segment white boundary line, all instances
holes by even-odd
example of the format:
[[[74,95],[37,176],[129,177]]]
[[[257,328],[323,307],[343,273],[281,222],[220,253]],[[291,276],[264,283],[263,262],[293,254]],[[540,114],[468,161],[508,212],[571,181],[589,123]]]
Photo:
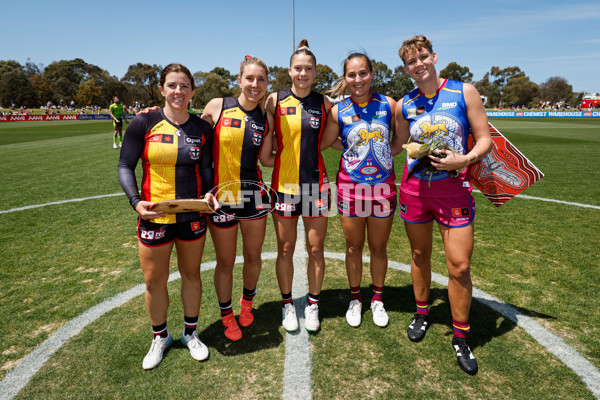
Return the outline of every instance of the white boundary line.
[[[143,294],[145,290],[145,284],[140,284],[105,301],[89,309],[64,325],[23,359],[16,367],[12,369],[0,383],[0,399],[12,400],[60,347],[90,324],[108,312]],[[511,320],[577,374],[596,398],[600,400],[600,371],[586,359],[562,340],[531,318],[483,291],[473,287],[473,298]],[[312,390],[310,383],[310,347],[308,343],[308,335],[303,328],[303,313],[300,314],[301,324],[298,333],[286,335],[286,355],[283,398],[310,399]],[[389,261],[389,267],[401,271],[410,273],[410,266],[396,261]],[[432,272],[432,281],[447,287],[448,277]],[[344,253],[325,252],[325,258],[342,260],[346,259]],[[202,271],[214,269],[217,262],[211,261],[202,264]],[[276,259],[277,253],[273,252],[262,253],[263,260]],[[306,334],[306,341],[304,347],[299,347],[297,343],[305,339],[300,339],[302,333]],[[169,278],[169,282],[180,278],[179,272],[173,272]],[[298,266],[305,265],[299,263],[294,265],[298,276],[305,275]],[[235,259],[236,264],[243,262],[243,258],[239,256]],[[288,357],[301,361],[288,363]],[[363,261],[369,263],[369,258],[364,256]],[[306,256],[300,255],[298,261]],[[289,341],[294,342],[288,347]]]
[[[105,301],[89,309],[64,325],[36,348],[6,375],[5,379],[0,382],[0,399],[13,399],[59,348],[70,339],[82,331],[85,327],[113,309],[121,306],[130,300],[144,293],[146,285],[140,284]],[[544,347],[557,357],[579,376],[596,398],[600,399],[600,372],[586,359],[562,340],[535,321],[521,313],[515,308],[476,288],[473,288],[473,298],[488,306],[516,323]],[[283,398],[308,399],[312,398],[310,348],[307,333],[304,328],[303,312],[298,314],[300,325],[298,333],[286,334],[286,359],[284,373]],[[298,226],[298,237],[294,259],[295,270],[297,278],[294,283],[293,290],[296,294],[296,307],[303,310],[306,300],[306,256],[303,225],[300,218]],[[36,208],[46,206],[122,195],[122,193],[101,195],[4,210],[0,210],[0,214]],[[598,206],[520,195],[518,197],[589,208],[600,209]],[[410,266],[394,261],[389,261],[389,267],[410,273]],[[432,281],[447,287],[448,278],[436,273],[432,273]],[[325,258],[344,260],[346,254],[325,252]],[[216,262],[212,261],[202,264],[202,271],[214,269]],[[278,254],[271,252],[262,253],[262,259],[275,259]],[[180,278],[179,271],[169,275],[169,282]],[[237,256],[234,263],[243,263],[243,257]],[[368,263],[370,258],[366,257],[362,260]]]
[[[0,210],[0,214],[10,213],[25,210],[33,209],[52,205],[56,205],[74,202],[79,202],[87,200],[119,196],[124,195],[124,193],[112,193],[114,194],[109,194],[87,197],[46,203],[15,208],[4,210]],[[579,207],[600,210],[600,206],[593,205],[552,199],[529,196],[520,194],[514,197],[519,198],[549,202],[550,202]],[[480,191],[474,189],[474,192],[481,193]]]
[[[297,239],[293,258],[294,270],[294,276],[292,289],[294,304],[299,322],[299,329],[294,332],[286,334],[285,349],[284,377],[282,399],[304,400],[308,400],[312,398],[311,374],[311,362],[310,343],[308,337],[308,333],[305,328],[304,310],[307,303],[306,295],[308,290],[307,287],[307,268],[306,264],[307,254],[305,247],[305,232],[302,218],[298,218],[297,233]]]

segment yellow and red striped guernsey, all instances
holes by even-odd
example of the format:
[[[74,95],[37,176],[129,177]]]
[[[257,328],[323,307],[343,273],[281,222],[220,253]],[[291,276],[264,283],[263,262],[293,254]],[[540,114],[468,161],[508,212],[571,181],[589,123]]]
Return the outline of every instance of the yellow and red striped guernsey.
[[[215,142],[213,148],[213,155],[215,167],[215,178],[216,196],[218,201],[224,204],[231,205],[239,204],[241,200],[241,191],[250,188],[254,188],[251,183],[262,183],[262,173],[258,166],[258,160],[263,143],[263,139],[268,130],[268,125],[266,116],[258,105],[255,109],[248,111],[243,109],[236,98],[223,98],[223,110],[215,127]]]
[[[275,129],[278,148],[275,158],[275,164],[273,172],[272,187],[275,191],[294,195],[303,193],[303,185],[317,185],[320,192],[328,182],[327,175],[322,156],[319,148],[326,120],[326,113],[323,95],[313,91],[305,98],[299,98],[294,95],[291,89],[278,92],[275,114]]]
[[[126,132],[130,145],[124,147],[120,158],[127,159],[133,166],[140,157],[143,171],[141,190],[141,200],[156,202],[167,200],[190,198],[197,198],[212,186],[212,157],[210,153],[204,154],[205,146],[210,146],[209,137],[211,130],[210,125],[196,116],[191,117],[184,125],[176,125],[168,121],[161,110],[135,118]],[[194,217],[185,214],[169,214],[151,221],[160,224],[169,224],[184,221]],[[135,146],[141,153],[136,153]]]

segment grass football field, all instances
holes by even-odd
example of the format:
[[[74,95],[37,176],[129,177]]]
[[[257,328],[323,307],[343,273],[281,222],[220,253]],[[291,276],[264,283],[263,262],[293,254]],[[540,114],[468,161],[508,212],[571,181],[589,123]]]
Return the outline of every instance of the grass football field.
[[[117,177],[118,151],[112,148],[111,124],[103,120],[0,123],[0,322],[0,381],[61,328],[88,310],[143,283],[137,253],[136,216],[122,193]],[[593,161],[600,152],[600,119],[503,119],[490,121],[546,175],[523,193],[536,199],[516,197],[497,209],[481,193],[475,193],[477,208],[472,276],[474,286],[520,311],[582,356],[597,371],[600,367],[600,238],[600,200],[599,173]],[[470,343],[481,367],[477,376],[468,376],[458,368],[451,342],[452,330],[446,287],[433,282],[430,313],[432,325],[423,343],[410,343],[405,333],[415,309],[409,273],[389,268],[383,297],[391,322],[385,330],[374,326],[368,306],[371,291],[368,262],[364,265],[362,290],[365,305],[362,325],[354,330],[345,321],[349,292],[343,260],[329,258],[320,305],[321,331],[308,337],[311,357],[310,381],[313,399],[413,399],[591,399],[595,397],[580,377],[515,322],[476,300],[472,303]],[[256,324],[244,330],[242,340],[231,344],[223,336],[211,269],[202,272],[204,291],[198,331],[212,354],[206,362],[196,363],[182,344],[175,342],[158,368],[146,372],[140,366],[151,342],[151,330],[141,294],[100,316],[59,347],[15,397],[19,399],[134,399],[138,398],[249,399],[282,399],[287,334],[281,326],[280,297],[272,258],[263,261],[256,304]],[[388,250],[389,260],[409,264],[410,250],[401,219],[396,216]],[[180,280],[170,282],[169,328],[177,341],[183,326],[183,312],[179,296]],[[345,245],[338,217],[331,217],[325,251],[344,254]],[[447,276],[440,236],[434,232],[433,272]],[[330,178],[334,180],[340,153],[329,149],[324,153]],[[263,252],[276,252],[273,226],[270,218]],[[241,264],[235,271],[234,300],[241,294]],[[214,261],[214,249],[208,235],[203,261]],[[396,159],[397,175],[401,176],[404,154]],[[171,271],[176,272],[176,257],[172,257]],[[265,181],[271,173],[265,169]]]

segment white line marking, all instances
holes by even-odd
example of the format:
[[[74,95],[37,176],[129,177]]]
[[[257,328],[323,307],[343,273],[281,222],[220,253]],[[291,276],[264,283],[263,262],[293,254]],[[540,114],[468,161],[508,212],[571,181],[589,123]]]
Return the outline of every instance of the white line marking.
[[[124,195],[124,193],[115,193],[113,194],[107,194],[61,201],[47,203],[27,206],[21,207],[5,210],[0,210],[0,214],[10,213],[13,212],[38,208],[52,205],[56,205],[74,202],[78,202],[87,200]],[[529,196],[520,194],[514,197],[519,198],[534,200],[557,203],[562,204],[585,208],[588,208],[600,210],[600,206],[592,205],[588,204],[564,201],[560,200],[537,197]],[[481,193],[480,191],[474,189],[474,192]],[[265,182],[266,184],[270,184],[270,182]]]
[[[0,382],[0,399],[13,399],[48,360],[63,344],[83,330],[87,326],[111,310],[144,293],[145,285],[140,284],[89,309],[60,328],[45,341],[36,348],[5,376],[4,380]],[[307,254],[305,249],[304,228],[300,218],[298,225],[298,233],[294,261],[296,276],[293,287],[295,306],[300,309],[299,318],[300,325],[298,333],[286,335],[286,359],[284,371],[284,381],[283,398],[309,399],[313,396],[310,382],[311,370],[310,348],[307,333],[304,328],[304,317],[303,310],[306,303],[306,260]],[[596,398],[600,399],[600,372],[587,360],[562,340],[529,317],[525,316],[513,307],[474,287],[472,297],[513,321],[570,368],[581,378]],[[0,210],[0,214],[54,205],[123,195],[123,193],[115,193],[41,204],[5,210]],[[600,210],[599,206],[521,195],[517,195],[523,198],[557,203]],[[410,266],[394,261],[389,261],[389,267],[410,273]],[[447,287],[448,278],[436,273],[432,273],[432,281]],[[344,260],[346,254],[325,252],[325,258]],[[214,269],[216,262],[212,261],[202,264],[202,271]],[[262,259],[275,259],[277,254],[273,252],[262,253]],[[179,272],[173,272],[168,281],[180,279]],[[239,255],[234,262],[239,263],[243,262],[243,258]],[[364,257],[364,262],[370,262],[369,257]]]
[[[298,217],[297,238],[293,260],[294,266],[294,275],[292,291],[294,300],[294,304],[299,321],[299,329],[295,333],[286,333],[285,347],[286,351],[285,356],[283,389],[282,398],[296,400],[312,398],[311,375],[311,359],[309,338],[308,333],[305,328],[304,311],[306,305],[307,283],[307,268],[306,263],[307,255],[305,243],[305,232],[302,218]]]
[[[36,348],[5,376],[4,380],[0,382],[0,399],[13,399],[19,392],[49,359],[63,344],[83,330],[87,326],[111,310],[144,293],[145,285],[140,284],[89,309],[60,328],[45,341]],[[516,323],[539,343],[563,362],[579,376],[596,398],[600,400],[600,371],[581,355],[562,340],[542,326],[513,307],[474,287],[473,292],[473,298],[490,307],[502,315]],[[410,274],[410,266],[405,264],[390,260],[387,266]],[[432,273],[432,281],[447,287],[448,278],[436,273]],[[344,253],[325,252],[325,258],[342,260],[346,259]],[[202,264],[202,271],[214,269],[216,262],[212,261]],[[273,252],[262,253],[263,260],[276,259],[277,253]],[[181,278],[177,271],[169,276],[169,282]],[[244,258],[237,256],[235,263],[242,263]],[[307,394],[311,391],[310,386],[302,391]],[[369,258],[364,256],[363,261],[369,263]],[[286,342],[294,335],[287,334]],[[287,366],[287,344],[286,346],[286,370]],[[300,350],[307,352],[308,348]],[[310,383],[310,371],[308,377]]]
[[[33,209],[52,205],[56,205],[74,202],[79,202],[94,199],[98,199],[108,197],[112,197],[117,196],[124,195],[124,193],[116,193],[110,194],[100,195],[82,198],[79,198],[67,200],[52,202],[41,204],[27,206],[21,207],[5,210],[0,210],[0,214],[8,213],[25,210]]]

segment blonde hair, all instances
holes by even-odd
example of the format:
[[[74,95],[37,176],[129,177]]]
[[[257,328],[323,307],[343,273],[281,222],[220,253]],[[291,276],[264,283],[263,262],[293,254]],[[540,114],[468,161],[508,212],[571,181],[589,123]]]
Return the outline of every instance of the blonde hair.
[[[267,65],[264,61],[257,57],[246,55],[244,60],[241,62],[240,67],[240,71],[239,73],[240,79],[243,75],[244,71],[246,67],[247,66],[251,64],[256,64],[263,68],[268,78],[269,72],[269,70]]]
[[[343,63],[343,73],[338,79],[336,83],[333,88],[328,91],[331,95],[335,98],[345,95],[347,89],[347,85],[345,81],[346,71],[346,67],[348,62],[355,58],[364,58],[367,64],[367,66],[370,72],[373,71],[372,63],[370,59],[366,53],[356,52],[349,54]]]
[[[290,60],[290,66],[292,65],[292,61],[295,56],[301,54],[306,55],[311,57],[313,61],[313,65],[316,67],[317,61],[316,63],[316,58],[313,52],[310,50],[308,42],[306,39],[302,39],[299,44],[296,51],[291,55]]]
[[[401,46],[398,52],[399,56],[406,65],[406,61],[405,57],[411,52],[415,51],[419,51],[424,48],[428,50],[433,55],[433,50],[431,41],[422,35],[417,35],[404,41]]]

